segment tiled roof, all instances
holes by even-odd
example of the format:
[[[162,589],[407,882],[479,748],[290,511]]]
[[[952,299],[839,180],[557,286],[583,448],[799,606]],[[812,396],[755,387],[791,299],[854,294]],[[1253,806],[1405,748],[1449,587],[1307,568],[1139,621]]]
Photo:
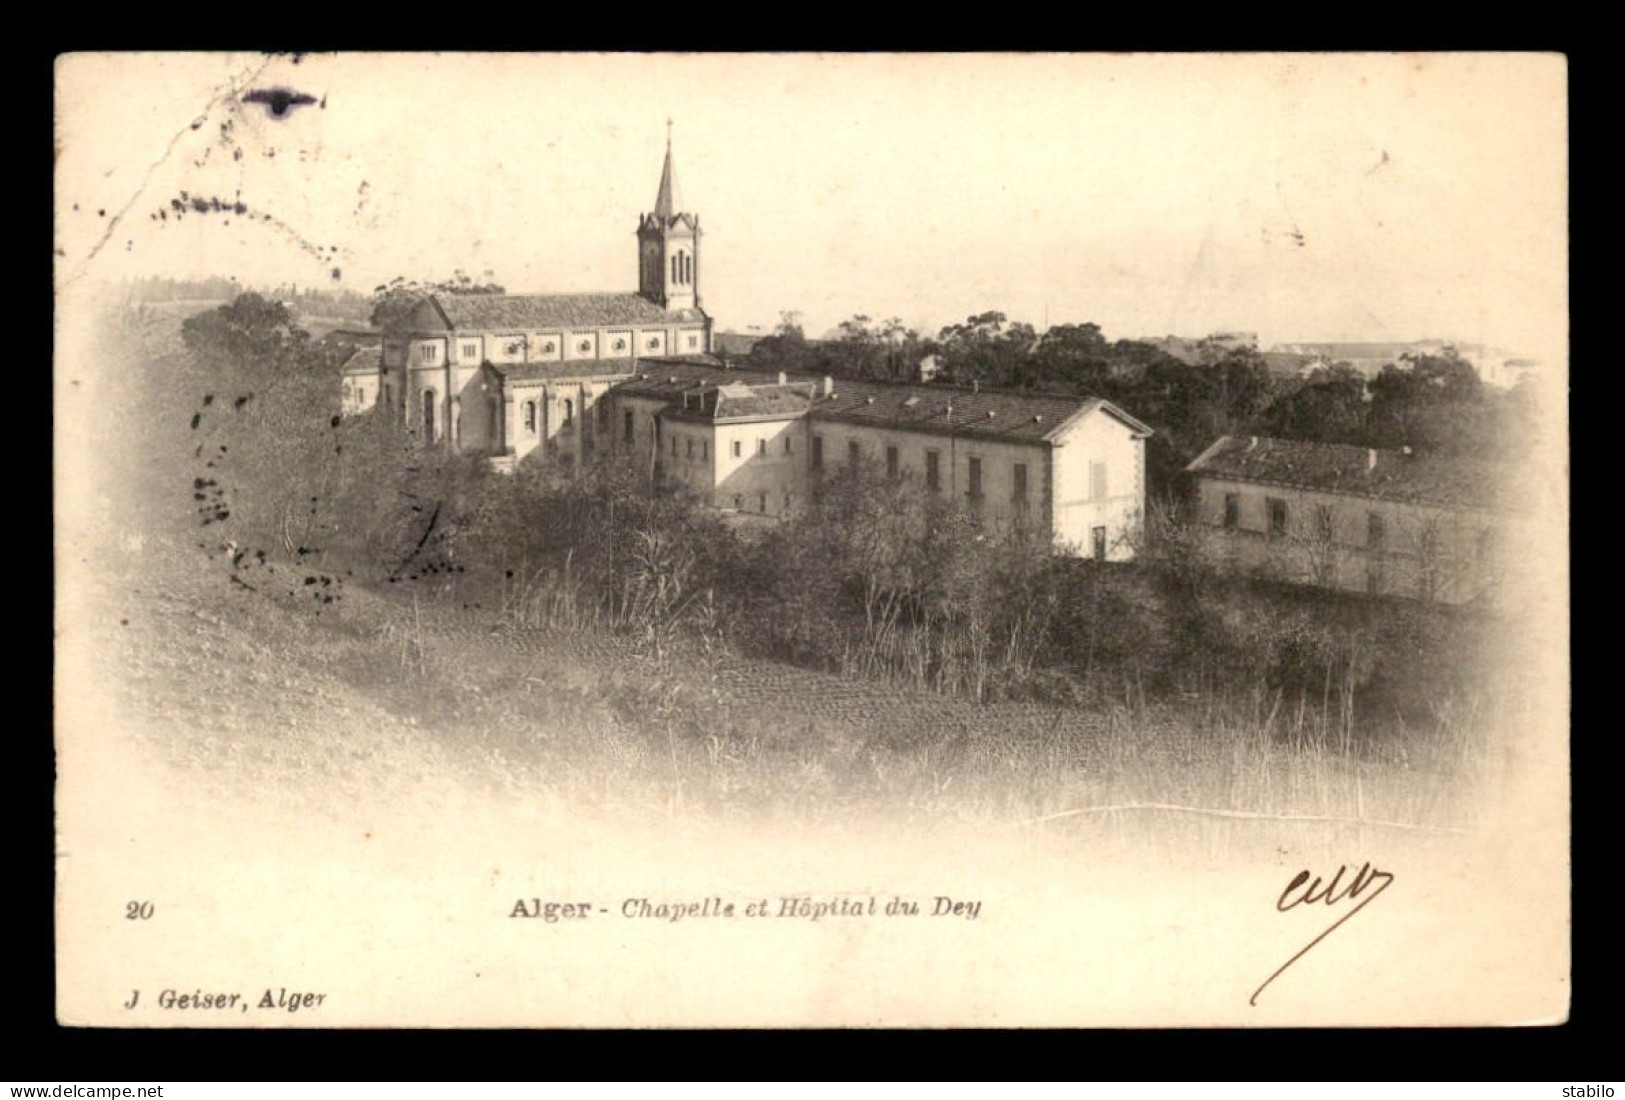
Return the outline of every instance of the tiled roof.
[[[698,309],[667,310],[635,293],[598,293],[591,294],[502,295],[464,294],[433,295],[431,299],[454,328],[461,331],[520,330],[698,322],[706,318]]]
[[[334,342],[342,341],[376,346],[380,343],[383,335],[382,331],[374,328],[348,328],[340,327],[329,330],[322,339]]]
[[[747,357],[761,340],[765,338],[763,334],[752,333],[716,332],[713,336],[715,350],[720,353]]]
[[[377,372],[381,367],[381,360],[380,349],[376,346],[357,350],[346,360],[341,369],[343,374]]]
[[[1493,508],[1505,500],[1511,467],[1498,463],[1306,441],[1224,436],[1188,466],[1187,470],[1201,475],[1413,503]]]
[[[684,356],[639,359],[636,367],[637,375],[615,387],[618,393],[680,401],[683,393],[697,388],[702,384],[719,384],[734,382],[761,385],[776,383],[777,376],[769,372],[729,369],[720,361],[710,356]]]
[[[493,372],[510,382],[613,376],[626,376],[638,370],[638,361],[625,357],[615,359],[588,359],[544,362],[484,364]]]
[[[831,395],[821,393],[821,377],[790,373],[785,379],[799,389],[811,385],[815,392],[807,411],[813,418],[964,436],[1013,439],[1040,442],[1051,436],[1064,422],[1101,408],[1136,431],[1149,434],[1151,429],[1109,403],[1100,399],[986,390],[978,392],[956,387],[833,379]],[[681,402],[683,393],[707,384],[716,386],[738,381],[757,387],[778,385],[778,374],[753,370],[727,369],[714,360],[707,361],[640,360],[638,376],[619,385],[617,391]]]
[[[1039,394],[1019,394],[993,390],[974,391],[943,386],[902,385],[838,379],[831,395],[817,397],[811,411],[815,418],[941,433],[1041,441],[1049,437],[1063,422],[1107,404],[1099,399]]]
[[[681,403],[670,408],[665,415],[677,419],[711,422],[734,420],[776,418],[793,418],[805,414],[812,399],[813,387],[810,383],[755,385],[732,381],[719,386],[687,393]]]

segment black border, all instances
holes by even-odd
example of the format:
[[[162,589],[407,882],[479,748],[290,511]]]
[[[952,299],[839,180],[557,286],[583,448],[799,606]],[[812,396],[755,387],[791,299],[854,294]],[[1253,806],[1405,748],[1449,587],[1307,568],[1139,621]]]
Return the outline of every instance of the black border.
[[[14,877],[7,912],[17,921],[9,945],[19,963],[7,985],[7,1078],[15,1081],[243,1079],[368,1080],[638,1078],[673,1080],[750,1076],[799,1080],[839,1077],[944,1080],[1044,1078],[1118,1080],[1607,1080],[1619,1062],[1601,1057],[1614,1030],[1615,965],[1606,905],[1611,883],[1599,857],[1608,835],[1596,809],[1611,775],[1598,750],[1616,737],[1612,721],[1575,722],[1574,816],[1574,994],[1569,1024],[1518,1029],[999,1031],[560,1031],[189,1031],[62,1028],[54,1022],[51,656],[30,642],[13,650],[13,662],[40,659],[46,667],[25,678],[31,715],[12,730],[24,742],[20,789],[6,800],[23,874]],[[1349,12],[1363,24],[1334,45],[1293,40],[1288,32],[1225,36],[1163,28],[1157,37],[1135,39],[1090,32],[1091,14],[1057,33],[1053,16],[943,8],[910,18],[907,31],[876,26],[873,11],[858,19],[822,9],[798,11],[794,33],[762,28],[759,12],[710,13],[734,28],[681,37],[696,13],[631,14],[615,35],[591,35],[571,26],[525,42],[526,49],[1051,49],[1168,50],[1533,49],[1565,53],[1570,63],[1571,182],[1588,149],[1573,144],[1574,120],[1584,116],[1587,69],[1577,61],[1572,37],[1520,27],[1520,34],[1495,36],[1471,24],[1446,37],[1397,41],[1369,27],[1406,32],[1410,23],[1379,23],[1375,14]],[[53,59],[60,51],[100,49],[233,48],[229,42],[184,42],[188,32],[211,30],[212,13],[167,9],[144,13],[145,26],[126,36],[88,26],[32,52],[29,91],[43,91],[42,146],[53,140],[50,108]],[[444,13],[388,12],[389,30],[368,36],[374,46],[413,23],[434,41],[389,42],[390,49],[512,49],[516,40],[475,42],[446,31]],[[14,577],[52,576],[51,587],[22,581],[52,622],[53,543],[46,535],[40,558]],[[18,360],[16,366],[44,383],[27,408],[50,408],[50,374],[28,368],[52,355],[48,327],[29,324],[44,337],[43,357]],[[1584,356],[1586,330],[1574,309],[1572,361],[1584,361],[1593,373],[1615,369],[1614,357]],[[43,201],[27,219],[43,229],[43,255],[51,252],[52,184],[45,172]],[[52,444],[48,417],[12,420],[47,455]],[[26,493],[49,513],[51,486],[23,478]],[[198,21],[156,39],[163,18]],[[354,48],[332,39],[300,44],[315,50]],[[263,9],[272,38],[290,26]],[[493,30],[508,29],[508,16],[489,10]],[[1571,211],[1582,208],[1583,189],[1571,184]],[[1602,647],[1574,646],[1576,664]],[[279,8],[290,19],[331,16]],[[1573,424],[1574,439],[1588,439],[1581,418]],[[1586,252],[1571,232],[1572,258]],[[47,311],[54,305],[46,273]]]

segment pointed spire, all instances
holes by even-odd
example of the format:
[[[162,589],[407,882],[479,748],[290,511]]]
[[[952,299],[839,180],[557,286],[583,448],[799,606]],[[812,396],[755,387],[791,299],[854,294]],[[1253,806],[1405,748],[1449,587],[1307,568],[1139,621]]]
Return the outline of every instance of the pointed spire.
[[[671,139],[672,119],[667,119],[667,146],[663,169],[653,215],[663,222],[668,221],[682,209],[674,172]]]

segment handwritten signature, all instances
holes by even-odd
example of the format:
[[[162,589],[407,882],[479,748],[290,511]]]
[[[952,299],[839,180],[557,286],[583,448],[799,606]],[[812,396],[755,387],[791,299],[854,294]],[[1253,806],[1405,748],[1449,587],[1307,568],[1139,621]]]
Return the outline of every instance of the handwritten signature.
[[[1307,870],[1298,872],[1283,891],[1275,904],[1278,912],[1286,912],[1300,905],[1322,904],[1333,906],[1345,901],[1359,902],[1292,956],[1269,976],[1254,992],[1249,1000],[1249,1005],[1256,1006],[1259,995],[1272,983],[1309,952],[1379,896],[1395,881],[1396,876],[1365,861],[1347,884],[1342,881],[1349,868],[1341,865],[1328,883]]]

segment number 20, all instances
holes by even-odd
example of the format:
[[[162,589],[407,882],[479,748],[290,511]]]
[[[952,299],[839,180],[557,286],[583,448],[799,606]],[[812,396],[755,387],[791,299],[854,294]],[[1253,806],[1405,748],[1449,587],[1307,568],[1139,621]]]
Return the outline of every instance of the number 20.
[[[152,901],[128,901],[125,916],[127,920],[146,920],[152,918],[154,911],[154,907]]]

